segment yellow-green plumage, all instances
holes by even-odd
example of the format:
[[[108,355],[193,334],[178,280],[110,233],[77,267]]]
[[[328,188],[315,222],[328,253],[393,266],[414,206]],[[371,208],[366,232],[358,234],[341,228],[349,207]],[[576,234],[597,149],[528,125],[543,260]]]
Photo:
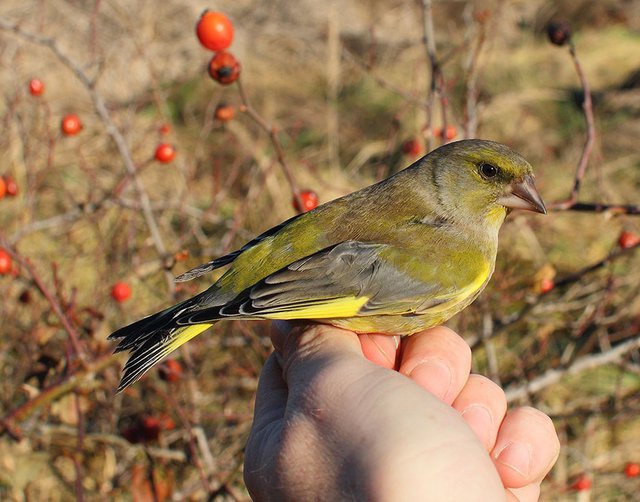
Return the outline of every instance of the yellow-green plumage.
[[[503,145],[482,140],[465,140],[441,147],[391,178],[320,206],[312,211],[293,218],[256,238],[240,250],[196,268],[176,280],[189,280],[226,264],[232,266],[211,288],[191,299],[116,331],[110,337],[122,339],[117,350],[132,350],[120,388],[132,383],[161,358],[221,319],[306,319],[331,324],[356,331],[407,335],[442,323],[471,303],[486,285],[494,269],[499,229],[510,207],[544,212],[544,206],[534,187],[531,167],[524,159]]]

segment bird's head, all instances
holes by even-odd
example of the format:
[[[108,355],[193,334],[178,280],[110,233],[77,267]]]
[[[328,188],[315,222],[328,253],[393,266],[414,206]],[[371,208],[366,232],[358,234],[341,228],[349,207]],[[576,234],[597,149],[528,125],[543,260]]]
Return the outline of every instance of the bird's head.
[[[471,139],[450,143],[431,152],[427,157],[439,204],[448,216],[458,221],[483,222],[490,226],[500,227],[509,210],[518,208],[546,214],[545,205],[535,186],[532,167],[523,157],[504,145],[491,141]]]

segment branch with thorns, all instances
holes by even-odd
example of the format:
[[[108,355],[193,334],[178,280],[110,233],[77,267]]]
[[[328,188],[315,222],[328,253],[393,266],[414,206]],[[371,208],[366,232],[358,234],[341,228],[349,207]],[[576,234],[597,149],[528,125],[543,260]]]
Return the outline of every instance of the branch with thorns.
[[[114,121],[101,94],[96,89],[96,80],[89,77],[82,67],[77,63],[60,48],[54,39],[45,37],[23,30],[20,26],[0,17],[0,29],[14,34],[22,39],[48,49],[61,63],[71,71],[88,92],[95,109],[103,124],[107,133],[114,142],[124,165],[126,171],[132,182],[139,199],[142,214],[147,225],[152,241],[157,253],[162,261],[166,260],[170,256],[161,236],[158,224],[152,210],[150,199],[144,186],[137,176],[137,168],[126,140]],[[165,268],[165,277],[168,289],[172,296],[175,291],[175,284],[171,272]]]
[[[596,139],[596,131],[593,110],[593,105],[591,89],[588,80],[577,55],[577,50],[571,35],[570,27],[565,23],[551,23],[548,27],[548,32],[551,42],[557,45],[568,45],[568,51],[579,79],[583,94],[582,108],[586,127],[586,139],[577,165],[571,192],[567,198],[550,204],[550,211],[568,211],[593,212],[597,213],[608,212],[615,214],[640,215],[640,205],[634,204],[606,204],[594,202],[578,202],[578,197]]]

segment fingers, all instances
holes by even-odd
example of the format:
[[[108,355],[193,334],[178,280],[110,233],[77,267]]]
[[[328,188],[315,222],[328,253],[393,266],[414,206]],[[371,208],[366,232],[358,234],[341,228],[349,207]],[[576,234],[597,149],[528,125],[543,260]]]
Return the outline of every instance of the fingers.
[[[358,336],[352,332],[328,325],[287,322],[273,322],[271,338],[276,350],[276,356],[282,368],[282,374],[290,392],[295,393],[299,390],[306,393],[305,387],[310,380],[315,378],[322,370],[332,364],[350,359],[364,362]]]
[[[464,340],[449,328],[441,326],[422,332],[417,333],[403,340],[403,351],[399,371],[408,376],[421,386],[438,397],[447,404],[451,404],[461,391],[468,379],[471,365],[471,350]]]
[[[559,453],[560,445],[554,426],[550,418],[540,411],[529,407],[522,407],[508,412],[500,428],[495,445],[492,452],[492,457],[504,485],[510,488],[520,488],[533,483],[539,483],[549,471],[555,462]]]
[[[465,385],[453,403],[452,407],[459,412],[479,439],[487,451],[491,451],[496,441],[499,428],[507,410],[507,404],[504,392],[499,386],[484,376],[471,374]]]
[[[391,369],[395,368],[396,364],[396,360],[400,343],[400,337],[380,334],[362,334],[358,336],[360,342],[363,355],[370,361],[383,367]]]
[[[540,497],[540,490],[541,492],[540,482],[536,482],[528,485],[524,487],[520,488],[507,489],[506,492],[508,502],[538,502]]]

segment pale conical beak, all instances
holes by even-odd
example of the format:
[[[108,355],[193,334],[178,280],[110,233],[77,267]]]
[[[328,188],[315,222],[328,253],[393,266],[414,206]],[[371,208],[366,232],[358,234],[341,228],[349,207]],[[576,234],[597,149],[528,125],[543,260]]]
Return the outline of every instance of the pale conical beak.
[[[511,185],[509,193],[502,196],[497,199],[498,203],[508,208],[528,210],[544,214],[547,213],[545,205],[537,190],[532,176],[526,175],[522,181],[516,182]]]

